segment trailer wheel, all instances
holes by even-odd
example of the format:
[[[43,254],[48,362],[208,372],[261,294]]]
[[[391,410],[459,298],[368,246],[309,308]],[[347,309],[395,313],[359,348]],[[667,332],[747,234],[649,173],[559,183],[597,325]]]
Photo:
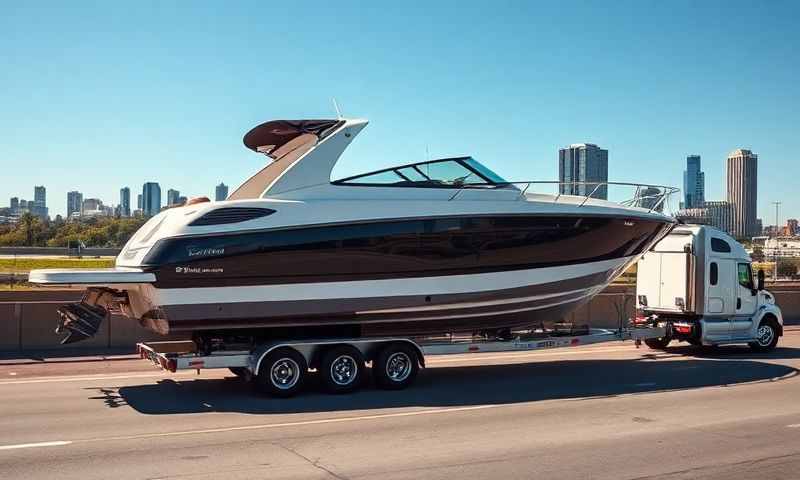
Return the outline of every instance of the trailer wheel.
[[[270,352],[262,361],[254,383],[259,391],[278,397],[285,398],[295,395],[300,389],[307,374],[308,367],[305,359],[302,354],[289,347],[283,347]]]
[[[320,372],[325,390],[331,393],[338,394],[351,392],[355,390],[360,386],[365,368],[365,364],[364,357],[358,349],[350,345],[341,345],[332,348],[323,354],[320,366]]]
[[[774,349],[778,342],[779,337],[777,323],[773,318],[770,317],[763,319],[758,328],[756,341],[752,342],[748,344],[753,351],[760,352],[766,352]]]
[[[419,359],[416,350],[409,345],[402,343],[391,343],[380,351],[373,363],[373,375],[376,383],[379,388],[391,390],[396,390],[405,388],[413,382],[419,370]]]

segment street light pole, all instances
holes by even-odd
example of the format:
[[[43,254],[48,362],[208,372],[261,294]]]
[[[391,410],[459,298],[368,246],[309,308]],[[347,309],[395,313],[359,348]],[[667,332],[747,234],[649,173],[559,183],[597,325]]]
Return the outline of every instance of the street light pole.
[[[773,281],[776,282],[777,281],[778,259],[778,249],[779,241],[778,243],[779,229],[779,208],[782,202],[778,201],[775,201],[771,203],[774,204],[776,213],[775,216],[775,228],[774,237],[775,245],[773,251],[774,266],[773,275]]]

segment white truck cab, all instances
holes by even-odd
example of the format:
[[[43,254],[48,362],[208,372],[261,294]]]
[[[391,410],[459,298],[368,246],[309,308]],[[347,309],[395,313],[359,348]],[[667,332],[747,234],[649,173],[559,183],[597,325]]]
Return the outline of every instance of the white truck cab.
[[[667,327],[667,336],[645,341],[652,348],[664,349],[672,340],[683,340],[695,345],[747,344],[756,351],[765,351],[774,348],[783,332],[783,320],[781,310],[775,303],[774,296],[764,289],[764,275],[760,270],[755,280],[750,258],[743,246],[727,234],[710,226],[698,225],[680,225],[645,254],[637,266],[637,322],[652,321]]]

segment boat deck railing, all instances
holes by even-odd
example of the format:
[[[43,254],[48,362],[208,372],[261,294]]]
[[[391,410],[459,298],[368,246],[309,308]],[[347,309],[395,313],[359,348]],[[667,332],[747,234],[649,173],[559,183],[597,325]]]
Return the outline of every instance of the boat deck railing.
[[[620,188],[632,191],[632,195],[622,200],[610,200],[623,206],[644,208],[650,212],[663,210],[671,196],[679,192],[678,188],[669,186],[621,182],[571,182],[549,181],[520,181],[514,182],[471,184],[466,184],[460,187],[448,200],[457,200],[464,191],[471,190],[512,188],[518,190],[517,200],[526,199],[526,194],[541,194],[553,196],[553,204],[567,197],[573,199],[577,197],[583,197],[578,206],[584,206],[591,199],[607,200],[609,187],[616,189]]]

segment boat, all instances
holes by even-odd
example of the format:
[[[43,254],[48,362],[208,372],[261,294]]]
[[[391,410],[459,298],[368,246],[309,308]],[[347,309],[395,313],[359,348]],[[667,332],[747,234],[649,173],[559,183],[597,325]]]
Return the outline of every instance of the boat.
[[[70,343],[91,337],[111,313],[134,319],[148,329],[166,335],[188,335],[207,340],[217,335],[256,336],[420,336],[459,332],[499,332],[534,326],[547,328],[598,293],[669,232],[677,221],[660,211],[674,188],[627,184],[637,193],[624,203],[540,190],[564,187],[556,182],[509,182],[470,156],[446,158],[401,165],[332,181],[331,171],[345,149],[367,124],[366,119],[278,120],[260,124],[244,136],[245,147],[269,157],[269,163],[235,190],[226,201],[191,201],[183,206],[166,209],[149,219],[124,246],[113,268],[94,270],[33,270],[28,281],[45,285],[85,285],[83,300],[60,307],[59,331],[67,334],[62,343]],[[593,192],[612,183],[595,184]]]

